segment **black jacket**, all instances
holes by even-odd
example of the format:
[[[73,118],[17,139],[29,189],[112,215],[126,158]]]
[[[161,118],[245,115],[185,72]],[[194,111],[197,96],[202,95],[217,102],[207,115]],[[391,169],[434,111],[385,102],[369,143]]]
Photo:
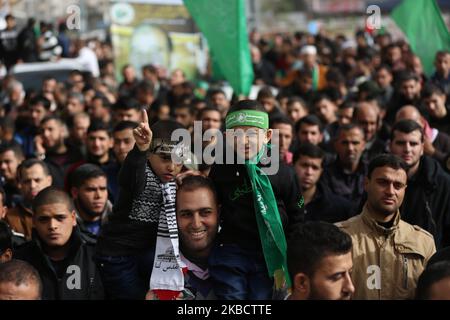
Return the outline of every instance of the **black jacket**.
[[[445,247],[450,245],[450,176],[444,172],[439,164],[433,159],[424,155],[421,159],[419,169],[415,176],[409,179],[401,210],[402,219],[408,223],[418,225],[431,233],[434,237],[437,248]]]
[[[118,178],[119,188],[118,198],[115,201],[112,214],[108,217],[108,221],[102,226],[97,242],[97,250],[100,255],[113,256],[133,255],[149,249],[155,246],[156,242],[156,236],[158,223],[152,220],[147,222],[134,220],[129,217],[132,212],[132,207],[133,199],[138,195],[142,193],[147,186],[146,174],[147,160],[146,152],[142,152],[135,146],[128,154],[120,170]],[[159,209],[155,203],[154,210]],[[162,194],[160,190],[161,198],[162,200]]]
[[[366,176],[368,167],[366,156],[362,156],[357,169],[354,173],[349,174],[345,173],[340,163],[338,158],[332,163],[325,168],[319,183],[329,188],[331,192],[344,198],[352,202],[355,207],[355,209],[360,202],[364,193],[364,177]]]
[[[81,235],[77,227],[74,227],[70,241],[70,247],[68,255],[60,265],[62,272],[58,278],[58,273],[49,257],[45,255],[42,249],[42,244],[35,231],[33,235],[33,240],[19,247],[14,254],[14,258],[26,261],[32,265],[39,273],[43,286],[42,298],[45,300],[100,300],[104,299],[104,290],[100,275],[93,259],[95,246],[95,242]]]
[[[334,194],[324,185],[318,184],[316,193],[313,198],[305,207],[305,221],[323,221],[331,223],[334,223],[346,220],[355,215],[356,211],[353,207],[352,203],[344,198]]]
[[[218,238],[221,243],[232,243],[248,249],[262,250],[256,219],[252,189],[245,165],[241,164],[214,164],[209,175],[215,185],[221,206],[221,231]],[[299,223],[303,222],[304,214],[303,198],[301,194],[295,174],[292,168],[280,162],[280,166],[277,174],[268,176],[270,180],[277,203],[279,212],[287,239]]]

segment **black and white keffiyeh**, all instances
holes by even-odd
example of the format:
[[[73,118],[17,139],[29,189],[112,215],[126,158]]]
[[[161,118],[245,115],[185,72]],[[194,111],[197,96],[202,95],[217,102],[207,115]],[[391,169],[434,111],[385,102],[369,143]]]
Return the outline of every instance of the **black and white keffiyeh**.
[[[161,290],[180,291],[184,290],[184,279],[183,272],[184,264],[180,259],[178,232],[176,216],[176,206],[175,202],[176,196],[176,183],[172,181],[167,183],[161,184],[164,205],[159,217],[158,230],[153,268],[150,281],[150,290]]]

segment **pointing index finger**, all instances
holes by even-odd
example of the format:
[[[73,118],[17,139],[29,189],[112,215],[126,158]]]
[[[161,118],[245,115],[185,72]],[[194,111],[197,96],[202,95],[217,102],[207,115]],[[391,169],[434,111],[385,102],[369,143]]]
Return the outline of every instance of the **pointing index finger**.
[[[147,113],[145,108],[143,108],[141,113],[142,119],[143,122],[148,124],[149,120],[148,122],[148,118]]]

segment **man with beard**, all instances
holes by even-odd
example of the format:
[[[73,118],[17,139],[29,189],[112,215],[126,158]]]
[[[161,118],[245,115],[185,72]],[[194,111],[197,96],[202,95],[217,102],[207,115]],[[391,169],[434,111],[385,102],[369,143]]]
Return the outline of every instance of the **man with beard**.
[[[108,215],[111,211],[112,207],[108,201],[107,178],[106,174],[97,166],[92,164],[84,164],[77,168],[71,175],[71,187],[70,192],[73,199],[77,215],[77,222],[82,232],[89,233],[96,236],[99,233],[102,223],[106,221]]]
[[[418,225],[431,233],[434,237],[437,249],[450,246],[450,178],[443,170],[439,163],[431,157],[424,155],[425,142],[424,132],[421,126],[417,122],[410,120],[401,120],[395,124],[392,130],[391,137],[390,150],[392,154],[399,156],[406,162],[408,169],[408,187],[406,191],[405,198],[401,210],[402,219],[409,223]]]
[[[336,224],[344,231],[350,235],[354,244],[352,251],[354,264],[352,278],[355,284],[354,299],[371,299],[375,300],[396,299],[410,299],[414,298],[418,279],[429,259],[436,251],[432,235],[419,227],[411,225],[401,220],[399,208],[403,202],[407,181],[407,166],[402,159],[394,155],[384,154],[376,157],[370,162],[367,176],[364,181],[364,187],[367,194],[367,200],[360,215],[353,217],[346,221]]]
[[[338,227],[326,222],[306,222],[297,229],[288,242],[287,255],[289,273],[292,281],[292,294],[287,298],[290,300],[350,300],[355,290],[351,276],[353,267],[352,254],[352,240],[349,235],[342,231]]]
[[[23,198],[22,202],[17,204],[15,208],[8,210],[5,219],[13,231],[25,237],[26,241],[31,239],[33,221],[32,223],[33,214],[31,207],[32,200],[41,190],[51,185],[52,183],[52,178],[48,167],[45,162],[35,159],[27,159],[21,163],[17,169],[17,177],[19,189]]]
[[[339,127],[334,145],[337,155],[337,159],[327,167],[324,171],[321,181],[325,186],[329,187],[332,193],[343,197],[353,202],[356,207],[361,200],[364,192],[363,187],[363,183],[364,177],[367,171],[367,165],[366,160],[362,157],[365,146],[363,129],[354,124],[347,124]]]
[[[35,140],[35,146],[41,160],[43,160],[48,164],[53,180],[53,185],[59,187],[64,187],[64,178],[69,167],[73,164],[81,160],[82,158],[81,154],[75,149],[70,148],[65,144],[64,137],[65,126],[61,119],[55,116],[50,116],[43,119],[40,126],[40,135]]]

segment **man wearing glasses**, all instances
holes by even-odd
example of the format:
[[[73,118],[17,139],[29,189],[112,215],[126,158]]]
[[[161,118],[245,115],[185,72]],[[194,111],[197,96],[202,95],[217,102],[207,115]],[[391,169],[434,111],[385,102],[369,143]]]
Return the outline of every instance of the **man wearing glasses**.
[[[404,161],[397,156],[385,154],[376,157],[370,162],[367,175],[364,182],[364,188],[367,193],[367,200],[360,215],[351,218],[337,224],[340,228],[351,236],[353,244],[352,252],[354,264],[352,278],[355,288],[354,299],[371,299],[375,300],[396,299],[410,299],[414,298],[417,281],[428,260],[436,250],[432,235],[419,227],[411,225],[400,219],[400,213],[399,209],[404,199],[407,180],[407,167]]]

